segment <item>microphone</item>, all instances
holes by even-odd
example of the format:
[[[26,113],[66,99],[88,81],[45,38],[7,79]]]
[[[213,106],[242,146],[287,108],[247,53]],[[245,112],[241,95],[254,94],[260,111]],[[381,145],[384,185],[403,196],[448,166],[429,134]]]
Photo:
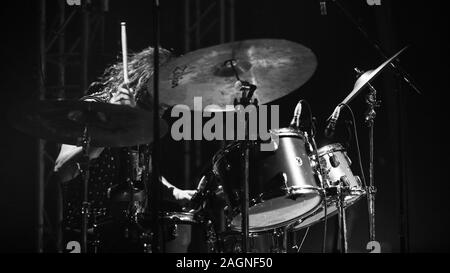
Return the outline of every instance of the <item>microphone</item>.
[[[333,137],[337,120],[338,120],[340,113],[341,107],[342,106],[338,105],[330,117],[327,125],[325,131],[325,135],[328,139],[329,138]]]
[[[327,15],[327,11],[326,0],[320,0],[320,12],[322,16],[323,16]]]
[[[299,128],[300,122],[300,117],[302,110],[302,100],[300,100],[297,104],[295,108],[293,117],[291,121],[290,126],[291,127]]]

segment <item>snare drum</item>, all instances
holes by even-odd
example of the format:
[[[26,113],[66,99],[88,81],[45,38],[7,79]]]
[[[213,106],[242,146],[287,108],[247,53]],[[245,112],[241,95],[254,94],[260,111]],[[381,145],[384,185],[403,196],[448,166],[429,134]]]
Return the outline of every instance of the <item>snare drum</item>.
[[[361,198],[366,193],[359,177],[354,175],[350,167],[352,163],[344,147],[339,144],[331,144],[323,147],[318,150],[320,164],[324,175],[323,179],[325,188],[327,193],[327,216],[334,216],[337,212],[335,201],[337,197],[335,188],[342,182],[348,189],[347,193],[344,200],[344,206],[347,207],[353,204]],[[294,230],[298,230],[302,228],[307,227],[319,221],[323,220],[325,216],[322,205],[317,211],[310,215],[299,220],[294,226]]]
[[[252,145],[253,155],[250,159],[249,204],[249,232],[255,232],[267,231],[286,226],[315,211],[322,202],[319,186],[310,161],[310,154],[307,140],[301,131],[289,128],[285,128],[271,132],[279,137],[279,143],[274,151],[261,151],[258,144]],[[226,217],[226,226],[228,230],[241,231],[241,201],[240,196],[243,177],[242,159],[244,150],[240,142],[236,142],[222,150],[214,156],[212,167],[215,178],[216,195],[223,201],[224,206],[222,210]]]

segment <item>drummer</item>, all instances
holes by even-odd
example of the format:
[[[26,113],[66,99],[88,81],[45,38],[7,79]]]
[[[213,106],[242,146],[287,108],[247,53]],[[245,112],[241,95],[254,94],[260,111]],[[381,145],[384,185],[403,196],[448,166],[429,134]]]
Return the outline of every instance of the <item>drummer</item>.
[[[153,104],[151,96],[147,91],[147,85],[153,72],[152,62],[154,48],[148,48],[129,57],[128,70],[129,84],[125,87],[124,82],[122,62],[115,64],[106,69],[99,82],[92,83],[88,90],[90,94],[82,98],[82,100],[124,105],[151,110]],[[124,148],[90,147],[88,152],[91,162],[89,188],[91,204],[93,208],[104,206],[104,200],[111,189],[127,181],[130,168],[130,152],[135,151],[139,152],[139,158],[142,158],[142,153],[147,153],[149,165],[147,170],[151,171],[151,165],[150,144],[143,147]],[[54,169],[63,183],[74,180],[80,180],[80,168],[79,161],[82,155],[82,147],[63,144],[56,160]],[[174,186],[162,176],[163,191],[162,196],[164,200],[182,204],[188,202],[194,194],[195,190],[182,190]],[[160,49],[160,64],[165,63],[172,56],[168,50]],[[81,200],[80,190],[69,190],[68,194],[77,195],[75,199]]]

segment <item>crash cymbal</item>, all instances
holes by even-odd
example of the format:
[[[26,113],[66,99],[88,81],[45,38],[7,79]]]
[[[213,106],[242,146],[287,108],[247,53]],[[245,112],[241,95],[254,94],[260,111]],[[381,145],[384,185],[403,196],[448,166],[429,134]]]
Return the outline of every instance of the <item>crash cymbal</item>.
[[[232,60],[240,80],[248,82],[257,86],[254,96],[260,104],[268,103],[284,96],[303,85],[313,74],[317,64],[315,55],[310,49],[302,45],[286,40],[260,39],[256,40],[248,40],[218,45],[194,51],[173,60],[161,67],[160,74],[160,102],[172,106],[183,103],[193,109],[193,97],[202,97],[202,105],[218,105],[220,109],[224,109],[225,105],[233,105],[235,98],[240,98],[241,92],[235,87],[236,79],[233,69],[228,60]],[[150,83],[149,88],[152,93],[153,87]]]
[[[67,101],[45,100],[46,101],[28,102],[24,103],[16,107],[9,112],[9,117],[14,127],[21,131],[43,139],[59,143],[66,144],[79,145],[86,125],[91,139],[90,145],[97,147],[124,147],[150,143],[153,139],[153,116],[151,112],[126,106],[95,102],[77,101]],[[167,131],[167,125],[162,119],[160,122],[160,132],[162,137]]]
[[[354,87],[350,94],[341,102],[345,104],[349,103],[362,89],[363,89],[372,81],[373,81],[380,72],[399,55],[408,47],[405,47],[402,49],[375,69],[373,70],[369,70],[364,73],[359,77],[355,83]]]

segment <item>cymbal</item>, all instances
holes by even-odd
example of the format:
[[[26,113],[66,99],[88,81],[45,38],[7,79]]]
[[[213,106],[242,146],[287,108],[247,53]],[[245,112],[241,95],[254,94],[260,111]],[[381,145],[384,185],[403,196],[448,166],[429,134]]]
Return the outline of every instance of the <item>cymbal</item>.
[[[43,100],[45,101],[27,102],[19,105],[10,111],[9,117],[14,127],[23,132],[47,140],[65,144],[79,145],[86,125],[90,139],[90,145],[96,147],[124,147],[150,143],[153,139],[153,116],[151,112],[127,106],[95,102],[77,101],[71,101]],[[160,136],[163,136],[167,131],[168,125],[162,120],[160,120]]]
[[[193,109],[193,97],[202,97],[202,105],[217,105],[219,110],[225,110],[225,105],[234,105],[234,98],[241,98],[241,91],[234,87],[237,79],[230,63],[224,63],[228,60],[233,60],[234,67],[238,73],[240,80],[248,82],[257,86],[254,96],[260,104],[265,104],[282,97],[298,88],[308,81],[315,71],[317,63],[314,53],[307,47],[287,40],[265,39],[256,39],[222,44],[194,51],[170,61],[160,68],[160,102],[172,106],[183,103]],[[148,89],[152,92],[154,85],[150,84]]]
[[[373,70],[369,70],[364,73],[359,77],[355,83],[354,87],[350,94],[344,99],[342,103],[346,104],[352,100],[358,93],[372,81],[373,81],[380,72],[399,55],[408,47],[405,47],[399,51],[375,69]]]

